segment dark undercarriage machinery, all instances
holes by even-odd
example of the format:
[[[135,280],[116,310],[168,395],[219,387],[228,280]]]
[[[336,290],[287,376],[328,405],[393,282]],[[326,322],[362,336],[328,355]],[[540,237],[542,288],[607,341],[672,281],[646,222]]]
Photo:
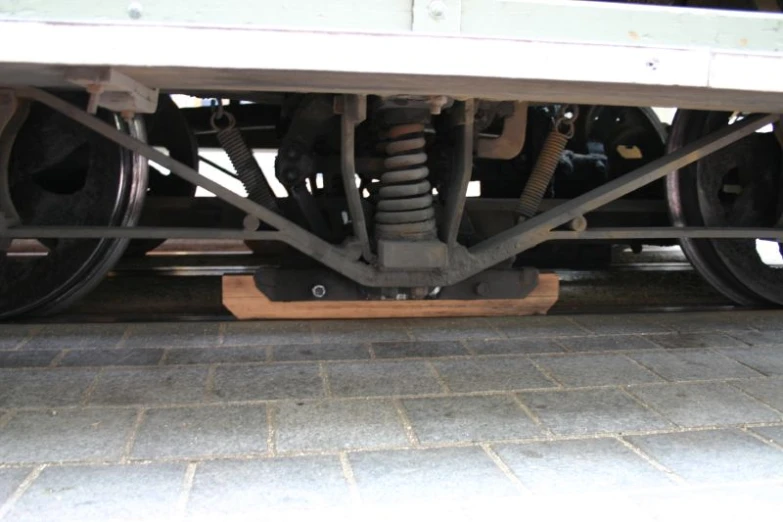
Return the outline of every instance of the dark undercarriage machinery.
[[[168,69],[156,64],[92,63],[58,65],[57,59],[11,58],[10,49],[0,56],[0,319],[59,312],[95,287],[123,256],[143,256],[168,239],[228,239],[242,241],[267,263],[254,276],[255,285],[273,302],[522,299],[537,287],[540,269],[604,261],[612,246],[680,245],[695,269],[720,292],[743,307],[783,305],[783,272],[763,252],[778,254],[783,236],[782,130],[779,121],[783,100],[779,78],[765,87],[694,85],[655,76],[661,70],[687,77],[688,61],[672,72],[675,44],[638,44],[603,43],[594,53],[595,67],[542,54],[527,60],[526,78],[483,71],[481,61],[463,55],[454,67],[474,67],[462,76],[444,67],[429,74],[402,60],[365,70],[335,71],[328,65],[295,65],[288,71],[261,64],[202,70],[185,63]],[[717,10],[662,1],[656,6],[560,1],[561,16],[585,16],[570,10],[601,6],[604,17],[633,15],[660,25],[676,11],[695,19]],[[783,24],[775,2],[737,2],[738,11],[720,11],[727,26]],[[198,172],[215,161],[207,150],[224,151],[233,168],[218,167],[240,190]],[[780,60],[783,45],[779,39],[756,54],[768,60]],[[660,50],[625,64],[619,49]],[[273,171],[258,164],[258,151],[275,151]],[[666,124],[650,106],[679,108]],[[752,64],[732,62],[731,67],[752,81]],[[607,64],[600,53],[612,51],[621,63]],[[427,23],[445,19],[438,4]],[[581,76],[583,68],[597,76],[593,86]],[[2,22],[10,29],[29,22],[9,19]],[[483,53],[505,40],[488,38]],[[197,186],[218,197],[196,197]],[[440,45],[437,34],[419,45]],[[464,1],[462,27],[469,25]],[[452,37],[455,54],[463,41]],[[302,43],[319,35],[308,31]],[[544,11],[547,3],[530,1]],[[486,43],[473,35],[475,47]]]

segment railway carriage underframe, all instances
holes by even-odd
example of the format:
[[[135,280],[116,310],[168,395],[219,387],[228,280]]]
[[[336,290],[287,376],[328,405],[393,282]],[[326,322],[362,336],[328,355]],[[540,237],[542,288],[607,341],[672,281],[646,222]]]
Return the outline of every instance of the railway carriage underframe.
[[[257,253],[283,243],[298,253],[283,249],[278,268],[259,271],[254,279],[273,301],[475,299],[523,297],[536,286],[538,271],[526,263],[524,254],[548,242],[671,243],[679,240],[695,268],[720,291],[741,305],[783,305],[783,275],[760,259],[755,240],[783,241],[783,197],[780,115],[783,95],[774,84],[755,96],[751,90],[705,87],[715,98],[702,100],[687,88],[672,87],[671,102],[683,107],[667,129],[640,101],[661,101],[666,94],[646,96],[644,82],[628,83],[628,94],[601,97],[589,83],[574,81],[550,103],[539,93],[516,99],[475,82],[475,95],[426,91],[434,85],[411,74],[387,89],[359,93],[337,88],[242,91],[184,88],[149,88],[126,69],[91,66],[81,81],[68,71],[69,82],[86,88],[82,93],[56,85],[35,86],[18,80],[0,88],[0,317],[56,311],[85,293],[108,272],[132,239],[142,253],[168,238],[244,240]],[[170,226],[165,220],[144,224],[142,208],[157,196],[173,194],[191,199],[196,185],[216,195],[234,217],[217,226]],[[246,197],[198,172],[196,135],[227,152]],[[195,118],[184,118],[168,98],[169,93],[183,93],[217,101],[199,112],[209,124],[194,134]],[[36,239],[48,254],[35,262],[9,253],[13,239]],[[252,150],[270,145],[277,149],[274,178],[261,171]],[[655,199],[660,205],[657,219],[640,209]],[[481,197],[468,197],[471,180],[481,183]],[[276,196],[269,183],[277,179],[288,197]],[[271,125],[259,125],[262,111],[271,111]],[[96,78],[121,89],[108,94]],[[780,59],[778,49],[755,58]],[[611,211],[624,205],[635,218]],[[780,14],[768,19],[783,25]],[[313,72],[316,84],[324,78]]]

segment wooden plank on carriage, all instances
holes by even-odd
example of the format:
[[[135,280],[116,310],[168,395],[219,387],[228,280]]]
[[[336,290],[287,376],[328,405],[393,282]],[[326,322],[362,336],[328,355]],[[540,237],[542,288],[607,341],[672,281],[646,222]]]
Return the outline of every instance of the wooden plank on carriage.
[[[543,273],[539,275],[539,284],[528,296],[518,299],[435,300],[383,301],[322,301],[276,302],[270,301],[256,286],[252,275],[227,275],[222,277],[223,304],[237,319],[351,319],[374,318],[439,317],[517,316],[546,314],[557,300],[559,293],[559,279],[555,274]]]

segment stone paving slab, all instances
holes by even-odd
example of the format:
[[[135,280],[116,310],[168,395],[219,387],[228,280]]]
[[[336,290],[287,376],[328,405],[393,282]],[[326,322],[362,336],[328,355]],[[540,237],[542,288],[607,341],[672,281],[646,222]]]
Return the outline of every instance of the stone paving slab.
[[[518,339],[489,339],[485,340],[469,340],[465,341],[466,347],[473,353],[480,355],[501,355],[551,353],[561,353],[565,351],[562,339],[536,339],[532,340]]]
[[[262,455],[267,453],[268,428],[266,407],[262,405],[239,405],[231,406],[215,405],[195,408],[180,407],[170,408],[155,408],[145,411],[132,447],[131,456],[138,459],[222,457],[236,455]]]
[[[73,369],[40,369],[36,370],[22,369],[2,369],[0,373],[0,408],[9,407],[54,407],[76,405],[80,404],[84,398],[86,393],[95,380],[98,374],[97,370]]]
[[[716,484],[748,481],[781,480],[781,473],[783,469],[783,452],[765,443],[745,432],[735,429],[681,432],[628,437],[629,441],[655,460],[688,482],[694,484]]]
[[[582,315],[518,318],[351,321],[56,325],[6,325],[0,329],[0,520],[299,520],[502,519],[509,511],[537,517],[574,519],[600,510],[603,520],[676,520],[690,498],[716,521],[726,514],[767,514],[783,505],[783,312],[758,311],[680,314]],[[769,511],[737,511],[727,499],[764,506]]]
[[[271,359],[275,361],[312,361],[335,360],[362,360],[370,358],[369,343],[352,343],[329,343],[301,345],[277,345],[272,348],[271,355]]]
[[[464,345],[459,341],[452,340],[450,341],[398,342],[380,342],[372,343],[371,347],[375,357],[380,359],[387,358],[422,357],[426,358],[456,356],[467,356],[469,353]]]
[[[8,500],[21,484],[25,478],[29,475],[32,469],[30,468],[19,467],[17,468],[8,468],[0,469],[0,504]]]
[[[349,458],[361,499],[371,504],[417,504],[429,502],[464,501],[512,497],[520,494],[514,483],[500,470],[480,447],[448,448],[378,452],[364,452],[351,454]]]
[[[34,333],[26,343],[22,345],[22,349],[83,349],[88,348],[109,349],[118,347],[128,333],[129,327],[121,324],[90,324],[86,325],[44,325],[36,329]]]
[[[24,411],[16,413],[0,432],[0,461],[6,463],[37,463],[94,460],[118,460],[123,454],[125,445],[135,421],[136,413],[131,410],[87,409],[65,409],[45,411]]]
[[[86,522],[160,520],[173,520],[177,515],[185,464],[138,464],[129,466],[98,466],[52,467],[44,469],[16,503],[11,508],[6,520],[33,522],[61,520]]]
[[[164,353],[164,349],[144,349],[122,349],[68,350],[59,361],[58,366],[146,366],[157,365],[162,358]]]
[[[738,381],[735,385],[746,393],[756,398],[775,409],[783,413],[783,379],[758,379],[756,380]]]
[[[315,456],[256,460],[233,460],[205,462],[197,465],[188,504],[188,519],[208,521],[227,520],[267,520],[269,516],[302,511],[320,511],[326,508],[342,506],[350,503],[351,495],[339,458],[334,456]]]
[[[190,368],[156,368],[134,369],[105,369],[98,377],[97,382],[89,398],[90,404],[105,405],[138,405],[195,402],[202,400],[207,376],[207,369],[202,367]]]
[[[577,387],[600,386],[641,383],[662,382],[661,378],[629,358],[623,355],[605,354],[577,355],[566,356],[538,357],[532,359],[545,370],[559,383],[567,387]]]
[[[43,367],[49,366],[61,352],[57,350],[33,350],[31,351],[4,351],[0,352],[0,368],[20,368]]]
[[[726,383],[679,383],[668,385],[644,386],[631,387],[630,391],[647,405],[681,427],[693,428],[709,426],[753,423],[776,422],[783,420],[780,413]]]
[[[674,483],[664,471],[656,468],[618,440],[611,438],[553,441],[524,444],[507,444],[494,446],[495,451],[526,487],[537,493],[550,494],[581,494],[598,492],[660,488]]]
[[[405,430],[395,405],[389,400],[325,400],[308,402],[298,401],[287,401],[277,404],[275,411],[276,428],[275,437],[276,450],[280,452],[337,451],[361,448],[405,447],[409,444]]]
[[[218,367],[214,373],[214,384],[207,398],[211,400],[234,401],[252,401],[295,398],[310,398],[319,397],[324,394],[324,388],[318,364],[281,364],[272,366],[259,365],[245,366],[228,366]]]
[[[491,396],[468,396],[436,398],[407,399],[402,401],[413,430],[419,441],[424,444],[494,441],[507,440],[520,440],[540,437],[545,433],[511,395],[493,395]]]
[[[454,392],[474,392],[504,390],[502,391],[550,388],[556,387],[557,383],[548,378],[529,359],[517,357],[494,357],[492,358],[480,358],[469,360],[445,360],[433,362],[434,366],[448,388]]]
[[[633,351],[649,349],[656,349],[660,347],[645,337],[640,335],[602,335],[598,336],[559,338],[558,343],[569,351],[576,352],[593,352],[616,351]]]
[[[740,379],[763,377],[762,374],[734,360],[706,350],[683,350],[679,351],[653,352],[629,354],[630,358],[669,381]]]
[[[327,372],[331,390],[336,397],[359,397],[413,395],[427,393],[440,393],[442,389],[438,382],[434,371],[425,361],[379,361],[370,363],[331,363],[327,365]]]
[[[623,391],[615,389],[560,391],[520,394],[521,400],[544,425],[557,435],[568,436],[585,436],[601,434],[664,430],[675,426],[656,412],[640,404]]]
[[[707,520],[711,522],[733,522],[745,520],[760,520],[767,519],[771,516],[776,517],[780,510],[783,497],[783,484],[767,484],[737,485],[706,487],[634,495],[632,499],[635,505],[652,520],[659,522],[678,520]]]
[[[764,438],[777,444],[783,448],[783,425],[781,426],[769,426],[753,428],[750,430]]]
[[[783,360],[780,356],[781,344],[777,345],[766,345],[749,348],[745,348],[727,349],[721,350],[723,354],[733,358],[743,364],[767,376],[783,376]]]

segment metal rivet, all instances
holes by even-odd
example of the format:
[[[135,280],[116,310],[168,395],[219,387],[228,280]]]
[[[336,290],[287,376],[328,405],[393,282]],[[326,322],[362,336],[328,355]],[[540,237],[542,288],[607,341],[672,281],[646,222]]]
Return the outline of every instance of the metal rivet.
[[[439,20],[444,19],[446,15],[447,7],[444,1],[440,0],[433,0],[428,6],[429,15],[435,20]]]
[[[139,2],[131,2],[128,7],[128,15],[133,19],[137,19],[141,18],[142,14],[142,4]]]
[[[326,295],[326,289],[324,285],[323,285],[318,284],[313,286],[311,290],[312,294],[315,298],[320,299],[324,298]]]

